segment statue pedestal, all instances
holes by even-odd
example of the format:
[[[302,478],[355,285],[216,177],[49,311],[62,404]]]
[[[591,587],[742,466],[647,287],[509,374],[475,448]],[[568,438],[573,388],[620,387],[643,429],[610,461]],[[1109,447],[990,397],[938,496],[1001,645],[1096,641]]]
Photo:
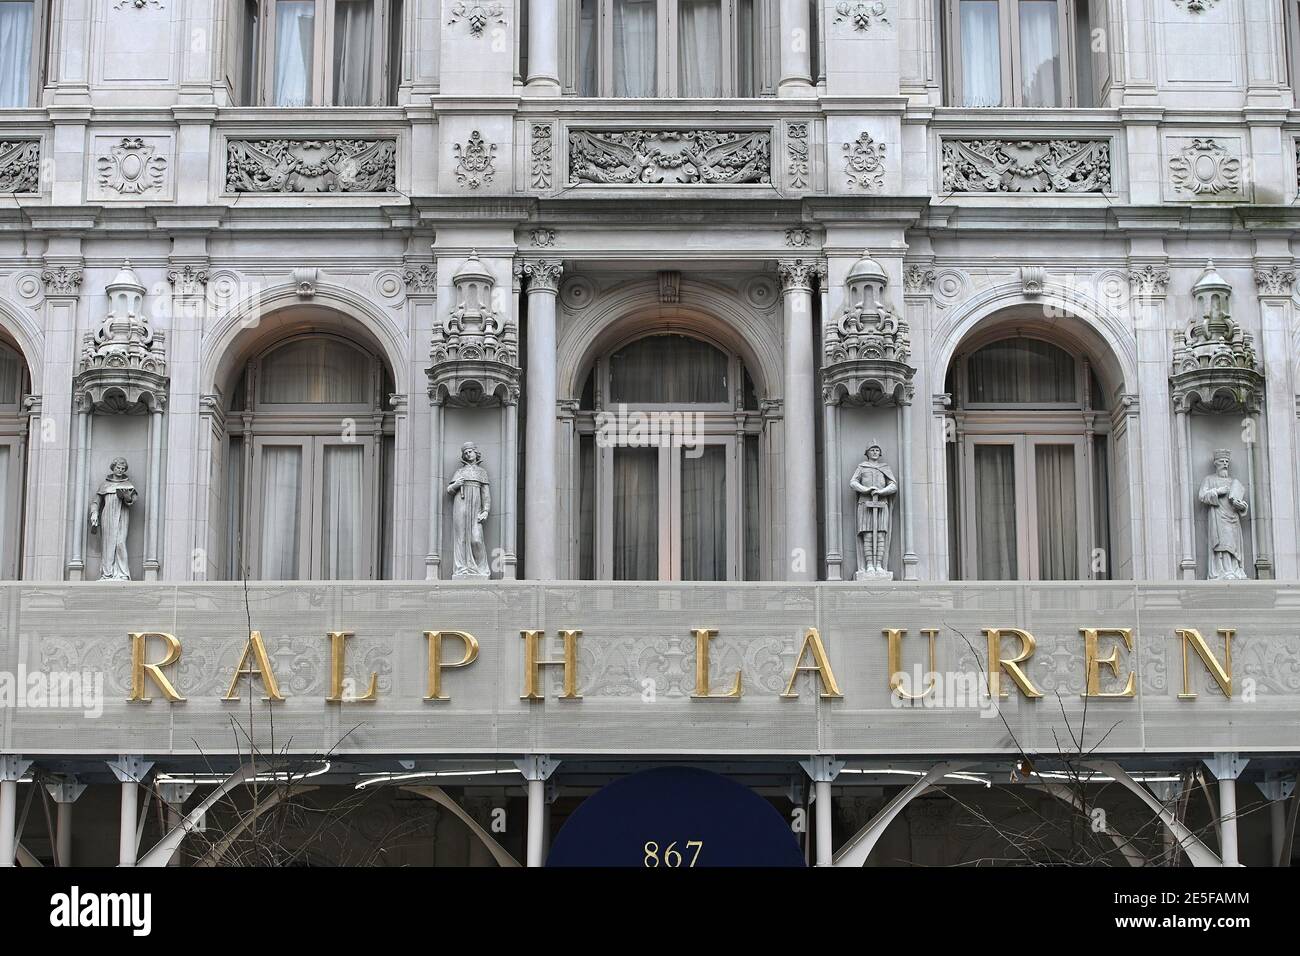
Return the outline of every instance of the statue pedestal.
[[[894,576],[893,572],[888,570],[880,571],[857,570],[854,575],[854,581],[892,581]]]

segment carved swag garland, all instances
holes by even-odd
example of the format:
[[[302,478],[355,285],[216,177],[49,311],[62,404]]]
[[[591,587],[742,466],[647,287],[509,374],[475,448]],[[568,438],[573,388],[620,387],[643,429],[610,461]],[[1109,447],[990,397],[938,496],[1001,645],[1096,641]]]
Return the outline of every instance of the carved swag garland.
[[[395,141],[350,139],[312,140],[267,139],[231,141],[228,145],[226,190],[235,193],[308,192],[395,192]]]
[[[943,190],[951,193],[984,192],[1079,193],[1105,193],[1111,190],[1111,166],[1109,142],[1096,140],[950,140],[943,143],[942,154]]]
[[[768,184],[771,180],[770,132],[766,131],[694,130],[637,130],[615,131],[569,130],[569,181],[575,184]]]

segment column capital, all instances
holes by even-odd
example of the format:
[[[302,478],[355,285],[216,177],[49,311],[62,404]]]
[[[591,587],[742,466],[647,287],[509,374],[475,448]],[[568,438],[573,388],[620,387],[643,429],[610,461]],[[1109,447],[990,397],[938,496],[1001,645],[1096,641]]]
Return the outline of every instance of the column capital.
[[[1296,273],[1289,263],[1276,263],[1268,264],[1256,263],[1255,278],[1258,294],[1261,299],[1274,298],[1287,299],[1291,297],[1296,279]]]
[[[527,287],[530,294],[535,292],[557,294],[559,283],[563,270],[562,261],[551,259],[524,259],[523,263],[522,272],[527,281]]]
[[[1129,273],[1130,288],[1135,297],[1146,299],[1161,299],[1165,297],[1170,278],[1170,273],[1164,266],[1150,263],[1143,265],[1132,264]]]
[[[811,292],[814,282],[824,281],[827,271],[825,261],[820,259],[788,258],[778,260],[777,270],[782,282],[782,293],[801,291]]]

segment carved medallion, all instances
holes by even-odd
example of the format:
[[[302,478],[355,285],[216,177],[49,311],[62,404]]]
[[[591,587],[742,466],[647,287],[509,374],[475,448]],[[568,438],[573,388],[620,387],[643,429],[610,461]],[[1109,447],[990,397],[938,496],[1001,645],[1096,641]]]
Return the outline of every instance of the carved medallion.
[[[109,155],[98,158],[98,181],[100,185],[123,195],[137,195],[153,190],[162,190],[167,163],[165,158],[157,155],[155,147],[140,138],[123,138],[118,144],[110,148]]]

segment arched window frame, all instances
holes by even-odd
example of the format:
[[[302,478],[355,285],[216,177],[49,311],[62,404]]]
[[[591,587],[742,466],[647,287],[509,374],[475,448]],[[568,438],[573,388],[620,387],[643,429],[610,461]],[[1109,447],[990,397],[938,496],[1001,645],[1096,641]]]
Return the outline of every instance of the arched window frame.
[[[391,445],[396,428],[393,413],[385,411],[384,388],[387,381],[384,363],[377,352],[348,337],[327,331],[306,331],[277,339],[259,350],[244,366],[238,397],[227,417],[228,446],[231,450],[228,472],[230,577],[237,579],[245,567],[251,579],[264,579],[258,548],[262,539],[260,499],[251,493],[258,485],[262,449],[269,445],[301,447],[304,460],[317,470],[325,448],[340,445],[360,445],[363,449],[366,486],[381,491],[369,497],[365,511],[368,579],[386,578],[392,529],[386,526],[385,515],[391,504]],[[279,350],[306,340],[330,339],[354,352],[366,365],[367,403],[269,403],[262,400],[260,385],[266,359]],[[321,482],[312,478],[313,503],[308,507],[309,525],[302,537],[307,550],[319,535]],[[321,562],[306,550],[306,573],[300,558],[298,579],[315,579]]]
[[[22,523],[26,490],[26,448],[30,421],[23,408],[23,398],[30,392],[30,373],[21,350],[5,339],[0,339],[0,355],[17,362],[18,371],[11,393],[0,395],[0,446],[6,459],[0,489],[3,498],[0,502],[0,580],[13,580],[20,578],[23,535]]]
[[[571,549],[574,578],[613,579],[613,448],[594,441],[604,414],[619,411],[608,401],[610,359],[631,344],[658,335],[679,335],[699,341],[727,355],[727,402],[679,404],[651,403],[623,403],[626,412],[652,414],[685,411],[700,415],[700,436],[703,443],[724,446],[727,458],[728,543],[727,580],[762,580],[765,555],[769,553],[770,541],[764,523],[746,519],[762,506],[769,489],[765,469],[764,424],[755,389],[752,402],[746,399],[748,377],[743,359],[730,346],[697,330],[684,330],[670,326],[644,327],[613,342],[601,351],[578,381],[591,383],[592,407],[580,407],[574,414],[574,428],[578,438],[573,447],[573,514],[579,516],[582,479],[581,450],[583,440],[594,442],[594,522],[592,547],[594,568],[585,569],[580,566],[581,539],[585,532],[578,517],[572,522]],[[680,539],[680,516],[672,515],[661,525],[660,580],[680,580],[680,555],[674,553],[671,543]],[[672,488],[673,472],[681,463],[661,463],[661,473],[669,483],[660,489]],[[670,542],[666,553],[661,542]]]
[[[954,550],[953,576],[967,580],[982,579],[976,558],[977,512],[975,505],[974,457],[976,445],[1010,445],[1014,448],[1017,488],[1017,580],[1041,580],[1036,542],[1037,522],[1036,508],[1031,508],[1034,446],[1068,444],[1074,446],[1077,493],[1077,575],[1072,581],[1110,578],[1111,548],[1110,468],[1115,456],[1111,443],[1111,418],[1089,355],[1072,341],[1036,330],[1002,326],[966,340],[952,361],[953,379],[949,385],[954,399],[957,440],[952,445],[957,460],[950,462],[950,482],[955,476],[957,485],[950,489],[950,519],[956,532],[949,544]],[[1067,354],[1075,364],[1076,400],[1069,402],[998,403],[969,401],[969,362],[984,347],[1016,338],[1042,341]],[[1100,568],[1094,558],[1100,549],[1106,560]]]

